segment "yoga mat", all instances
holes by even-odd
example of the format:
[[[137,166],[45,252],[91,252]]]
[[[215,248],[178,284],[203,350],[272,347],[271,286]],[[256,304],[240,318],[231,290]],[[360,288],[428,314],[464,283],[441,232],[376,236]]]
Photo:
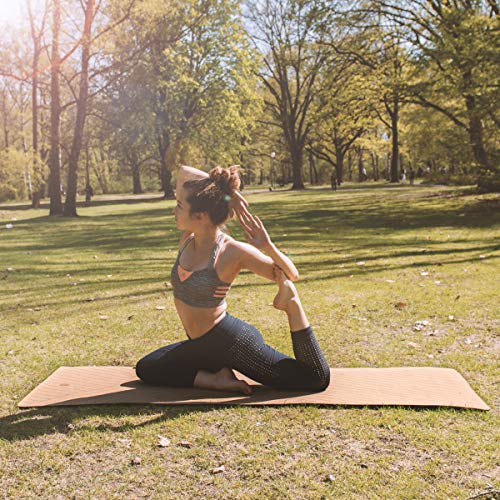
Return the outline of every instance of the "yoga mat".
[[[376,406],[420,406],[429,407],[440,406],[488,410],[489,408],[471,388],[462,376],[453,369],[428,367],[384,368],[343,368],[331,369],[331,382],[327,390],[317,393],[273,389],[260,385],[237,372],[236,376],[252,385],[254,394],[250,396],[195,388],[178,388],[150,386],[137,379],[133,368],[128,367],[88,366],[84,367],[60,367],[19,403],[20,408],[51,406],[111,404],[152,404],[175,405],[196,404],[241,405],[269,405],[298,404]]]

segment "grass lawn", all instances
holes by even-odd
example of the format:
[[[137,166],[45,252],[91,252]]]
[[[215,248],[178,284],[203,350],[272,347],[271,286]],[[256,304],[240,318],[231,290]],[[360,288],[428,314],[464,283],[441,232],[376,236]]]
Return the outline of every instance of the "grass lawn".
[[[498,275],[499,197],[464,193],[456,188],[351,184],[335,193],[327,189],[249,194],[252,210],[263,219],[275,243],[292,257],[302,276],[297,286],[315,333],[331,367],[435,366],[456,368],[492,409],[488,412],[442,409],[311,407],[100,406],[18,410],[17,403],[59,366],[106,365],[134,366],[137,359],[160,346],[187,338],[176,315],[169,280],[179,238],[172,216],[173,201],[104,204],[79,210],[79,219],[49,219],[47,211],[0,209],[0,490],[5,497],[83,498],[136,497],[173,498],[466,498],[488,491],[492,499],[500,488],[499,440]],[[259,328],[268,342],[285,353],[293,354],[285,316],[269,306],[277,287],[248,273],[241,273],[228,297],[229,312]],[[159,434],[171,440],[169,447],[157,447]],[[419,332],[413,328],[419,319],[431,322]],[[228,226],[235,238],[242,235],[233,221]],[[216,474],[212,470],[223,464],[226,470]]]

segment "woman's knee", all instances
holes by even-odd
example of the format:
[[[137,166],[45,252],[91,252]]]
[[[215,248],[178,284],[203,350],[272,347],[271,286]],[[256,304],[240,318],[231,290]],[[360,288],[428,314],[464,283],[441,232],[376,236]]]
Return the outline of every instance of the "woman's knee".
[[[150,383],[152,382],[152,376],[151,363],[145,357],[136,362],[135,370],[137,377],[145,382]]]
[[[326,390],[330,384],[330,372],[329,368],[327,369],[322,369],[318,371],[314,371],[311,375],[310,379],[308,382],[308,389],[319,392]]]

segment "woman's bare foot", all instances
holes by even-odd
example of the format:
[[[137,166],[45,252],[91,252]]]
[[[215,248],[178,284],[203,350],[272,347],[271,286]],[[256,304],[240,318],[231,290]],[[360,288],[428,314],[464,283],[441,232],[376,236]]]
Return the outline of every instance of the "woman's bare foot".
[[[276,276],[279,290],[273,301],[273,306],[277,309],[287,312],[289,312],[290,308],[300,304],[300,300],[295,286],[291,280],[287,279],[286,275],[280,269],[276,269]]]
[[[208,372],[201,369],[196,376],[194,383],[195,387],[225,391],[236,392],[240,392],[246,395],[252,395],[252,389],[245,381],[237,379],[235,375],[231,369],[227,367],[223,367],[222,369],[215,373]]]

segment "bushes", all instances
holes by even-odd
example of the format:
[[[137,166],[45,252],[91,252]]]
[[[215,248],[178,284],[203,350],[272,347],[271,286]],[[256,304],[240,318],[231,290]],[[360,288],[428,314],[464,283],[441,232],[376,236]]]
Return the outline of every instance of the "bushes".
[[[17,190],[13,187],[9,185],[0,183],[0,202],[2,202],[14,200],[17,198],[18,194]]]

